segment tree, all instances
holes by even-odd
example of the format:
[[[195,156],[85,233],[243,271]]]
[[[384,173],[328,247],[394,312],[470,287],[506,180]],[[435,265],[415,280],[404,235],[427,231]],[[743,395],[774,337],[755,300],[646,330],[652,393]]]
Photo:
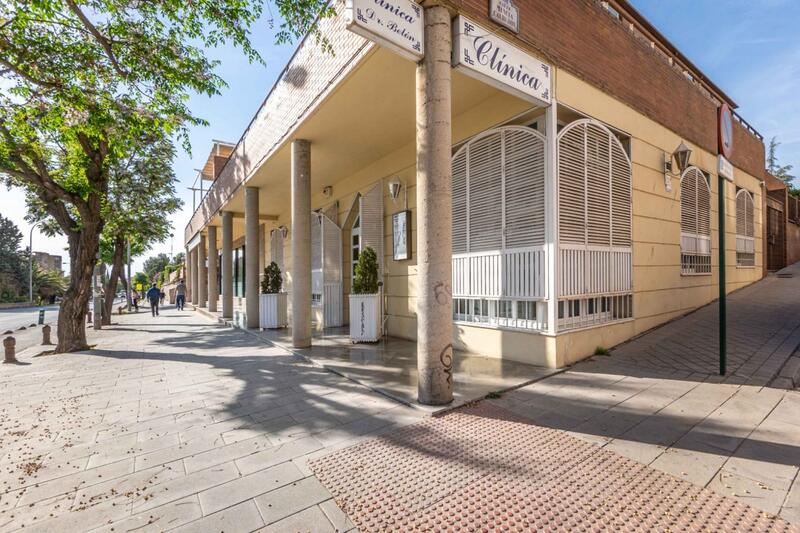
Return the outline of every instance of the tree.
[[[213,73],[216,63],[207,57],[204,49],[232,40],[251,60],[262,61],[249,42],[248,31],[262,10],[259,0],[163,0],[156,2],[131,2],[127,0],[9,0],[0,4],[0,113],[0,171],[7,184],[24,187],[69,240],[70,282],[59,312],[57,352],[88,349],[83,321],[91,292],[92,272],[97,258],[112,169],[146,136],[181,139],[188,149],[187,126],[204,122],[190,112],[186,104],[189,93],[217,94],[225,82]],[[279,37],[287,38],[310,29],[316,16],[327,3],[321,0],[275,0],[284,20]]]
[[[156,282],[158,276],[170,262],[168,254],[161,253],[144,261],[143,268],[148,278],[152,282]]]
[[[17,227],[11,220],[0,215],[0,302],[12,302],[20,300],[26,294],[24,289],[27,285],[26,268],[25,262],[26,256],[19,249],[23,236]]]
[[[184,261],[185,257],[185,253],[183,252],[178,252],[174,257],[172,261],[172,264],[177,267],[183,266]]]
[[[137,290],[142,290],[147,289],[150,285],[149,279],[145,273],[141,272],[137,272],[133,277],[134,288]]]
[[[777,137],[774,136],[770,139],[767,156],[767,168],[770,173],[790,186],[795,176],[790,173],[793,168],[792,164],[784,165],[780,165],[778,161],[777,150],[781,143],[777,141]]]
[[[264,270],[264,274],[261,283],[261,294],[275,294],[279,293],[282,287],[282,282],[283,282],[280,268],[276,262],[272,261]]]
[[[101,239],[101,259],[111,265],[111,273],[104,287],[104,308],[103,323],[109,323],[113,308],[113,300],[117,290],[117,281],[124,277],[124,266],[127,243],[131,241],[131,257],[138,256],[155,243],[168,238],[171,228],[170,215],[179,209],[183,203],[178,199],[175,187],[175,177],[172,167],[175,155],[174,147],[168,140],[143,138],[136,149],[110,170],[111,177],[106,211],[104,217],[106,222]],[[150,273],[145,262],[145,270]]]

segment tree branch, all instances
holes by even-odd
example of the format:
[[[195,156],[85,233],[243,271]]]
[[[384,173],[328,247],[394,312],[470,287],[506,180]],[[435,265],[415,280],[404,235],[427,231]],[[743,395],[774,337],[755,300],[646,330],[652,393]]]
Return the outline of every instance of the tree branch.
[[[117,72],[125,79],[129,78],[129,73],[121,67],[111,46],[110,40],[103,35],[99,31],[86,16],[73,0],[65,0],[70,9],[78,18],[95,39],[103,48],[108,58]]]

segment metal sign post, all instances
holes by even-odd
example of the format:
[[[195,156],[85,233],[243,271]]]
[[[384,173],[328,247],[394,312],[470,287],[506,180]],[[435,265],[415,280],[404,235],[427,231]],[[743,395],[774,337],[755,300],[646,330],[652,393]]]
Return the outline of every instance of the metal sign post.
[[[718,175],[718,208],[719,226],[718,230],[719,266],[719,374],[724,376],[726,373],[726,331],[727,327],[726,320],[726,287],[725,236],[725,202],[726,196],[725,192],[726,180],[722,175]]]

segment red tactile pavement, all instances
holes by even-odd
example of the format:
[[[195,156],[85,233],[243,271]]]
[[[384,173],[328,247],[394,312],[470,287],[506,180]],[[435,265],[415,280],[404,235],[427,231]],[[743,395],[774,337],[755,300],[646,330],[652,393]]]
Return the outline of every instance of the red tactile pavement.
[[[521,531],[542,530],[565,531],[800,531],[780,518],[671,476],[559,431],[530,424],[502,409],[484,402],[433,418],[395,432],[331,454],[311,463],[310,467],[361,531]]]

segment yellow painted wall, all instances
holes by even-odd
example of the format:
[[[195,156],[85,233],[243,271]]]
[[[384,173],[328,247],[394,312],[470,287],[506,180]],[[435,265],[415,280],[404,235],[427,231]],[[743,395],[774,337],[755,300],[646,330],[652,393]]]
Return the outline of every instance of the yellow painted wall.
[[[711,221],[712,229],[712,276],[682,276],[680,272],[680,221],[679,180],[673,177],[671,193],[665,190],[662,168],[664,152],[671,153],[681,140],[672,132],[569,74],[559,71],[555,93],[559,102],[630,135],[633,166],[633,247],[634,320],[562,334],[555,338],[539,334],[454,324],[455,346],[476,353],[554,367],[572,363],[593,353],[597,346],[609,347],[712,301],[717,295],[717,199],[716,156],[693,147],[692,163],[712,175]],[[327,208],[338,201],[338,224],[344,224],[357,194],[380,184],[384,197],[384,261],[389,335],[412,339],[416,338],[417,248],[415,157],[414,139],[349,176],[343,176],[333,184],[333,196],[327,199],[320,191],[312,191],[312,208]],[[760,278],[762,270],[762,190],[760,180],[736,169],[736,183],[754,194],[756,267],[737,268],[735,262],[735,188],[729,183],[727,197],[727,236],[728,290],[738,289]],[[453,138],[456,143],[518,115],[530,107],[524,102],[500,93],[495,95],[453,119]],[[411,216],[412,260],[397,262],[391,259],[391,215],[404,208],[403,195],[407,191]],[[345,295],[350,290],[349,227],[343,233],[343,266]],[[398,176],[407,187],[395,203],[389,198],[386,182]],[[290,242],[287,238],[284,257],[288,280],[287,287],[291,291],[291,263]],[[290,224],[289,202],[287,197],[276,224]],[[266,231],[264,255],[269,258],[268,227]],[[347,319],[347,300],[345,296],[344,315]]]
[[[718,209],[717,156],[685,141],[693,151],[690,163],[711,175],[711,222],[712,274],[696,276],[680,275],[680,223],[679,178],[671,178],[672,192],[667,192],[664,183],[663,154],[672,152],[682,139],[669,130],[570,74],[558,70],[556,93],[559,102],[601,121],[630,135],[633,167],[633,256],[634,320],[627,323],[565,334],[558,337],[559,362],[567,364],[591,354],[597,346],[609,347],[710,302],[718,296]],[[726,184],[726,271],[728,292],[741,288],[761,278],[762,268],[762,189],[760,180],[736,168],[734,172],[736,184]],[[735,248],[735,186],[747,189],[754,196],[755,242],[755,267],[737,267]]]

